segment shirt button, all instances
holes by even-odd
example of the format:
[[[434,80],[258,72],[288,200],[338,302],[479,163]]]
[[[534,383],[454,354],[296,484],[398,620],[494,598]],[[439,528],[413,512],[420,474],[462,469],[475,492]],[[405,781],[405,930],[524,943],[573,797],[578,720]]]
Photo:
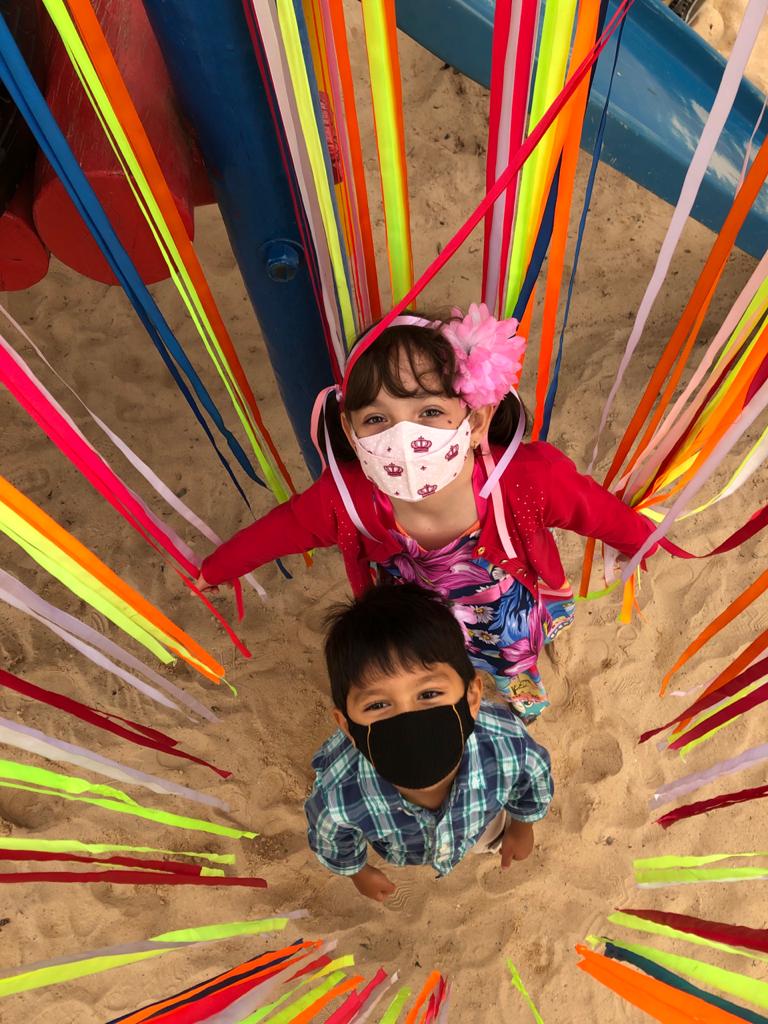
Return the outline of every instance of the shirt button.
[[[484,546],[482,546],[477,549],[479,555],[484,555],[485,551],[486,550]]]

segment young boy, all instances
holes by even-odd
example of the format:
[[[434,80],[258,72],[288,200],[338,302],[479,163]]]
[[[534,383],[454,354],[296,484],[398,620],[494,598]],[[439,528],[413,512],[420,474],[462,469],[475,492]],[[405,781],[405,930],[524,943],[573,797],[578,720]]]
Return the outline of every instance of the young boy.
[[[553,791],[548,752],[532,740],[522,722],[502,705],[481,703],[482,683],[466,653],[462,631],[451,611],[436,595],[411,584],[375,587],[359,600],[341,608],[330,618],[325,653],[334,704],[333,715],[339,729],[312,759],[317,779],[306,805],[309,844],[322,864],[337,874],[350,876],[359,893],[381,902],[396,889],[384,873],[367,863],[367,844],[392,865],[429,864],[442,876],[454,868],[469,850],[500,850],[502,868],[529,856],[534,844],[532,823],[545,816]]]

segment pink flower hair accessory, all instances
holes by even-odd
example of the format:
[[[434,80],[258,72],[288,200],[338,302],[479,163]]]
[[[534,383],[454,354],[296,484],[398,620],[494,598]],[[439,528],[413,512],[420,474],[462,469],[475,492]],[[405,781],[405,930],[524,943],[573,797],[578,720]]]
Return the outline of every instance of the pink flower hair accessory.
[[[465,317],[458,308],[452,311],[456,319],[443,325],[441,333],[451,344],[457,357],[457,374],[454,386],[470,408],[478,408],[487,405],[497,405],[508,393],[516,388],[520,378],[527,341],[517,334],[518,321],[513,318],[498,321],[490,312],[486,305],[472,303]]]

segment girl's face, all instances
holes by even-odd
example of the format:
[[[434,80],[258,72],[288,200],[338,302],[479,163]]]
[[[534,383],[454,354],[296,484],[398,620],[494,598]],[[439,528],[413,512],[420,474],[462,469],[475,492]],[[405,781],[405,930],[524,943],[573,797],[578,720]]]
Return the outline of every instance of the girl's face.
[[[402,422],[407,421],[448,430],[456,430],[467,416],[468,408],[461,398],[448,396],[443,393],[438,373],[425,366],[422,370],[417,359],[413,368],[406,354],[401,354],[398,367],[398,376],[404,390],[412,393],[406,397],[395,397],[382,388],[372,403],[357,410],[343,414],[343,425],[349,437],[350,429],[357,438],[363,439],[377,434]],[[490,407],[486,410],[475,410],[470,413],[472,426],[472,445],[478,444],[488,426],[492,412]]]

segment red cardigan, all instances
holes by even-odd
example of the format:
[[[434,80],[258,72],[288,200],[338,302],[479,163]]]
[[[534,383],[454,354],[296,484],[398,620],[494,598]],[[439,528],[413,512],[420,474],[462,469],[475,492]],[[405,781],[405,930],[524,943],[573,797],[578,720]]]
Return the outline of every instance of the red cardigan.
[[[539,578],[550,588],[561,588],[565,574],[550,527],[558,527],[600,540],[628,556],[635,554],[654,526],[589,477],[578,473],[573,462],[545,441],[521,445],[500,481],[510,537],[520,557],[508,560],[499,538],[490,501],[487,505],[474,554],[500,567],[521,581],[536,596]],[[340,467],[363,525],[375,540],[364,537],[353,524],[328,470],[311,486],[233,536],[202,562],[203,579],[213,585],[235,579],[276,558],[317,548],[339,546],[354,594],[359,596],[372,585],[371,563],[383,563],[402,550],[379,519],[374,500],[375,490],[356,461]],[[504,449],[492,449],[497,462]]]

